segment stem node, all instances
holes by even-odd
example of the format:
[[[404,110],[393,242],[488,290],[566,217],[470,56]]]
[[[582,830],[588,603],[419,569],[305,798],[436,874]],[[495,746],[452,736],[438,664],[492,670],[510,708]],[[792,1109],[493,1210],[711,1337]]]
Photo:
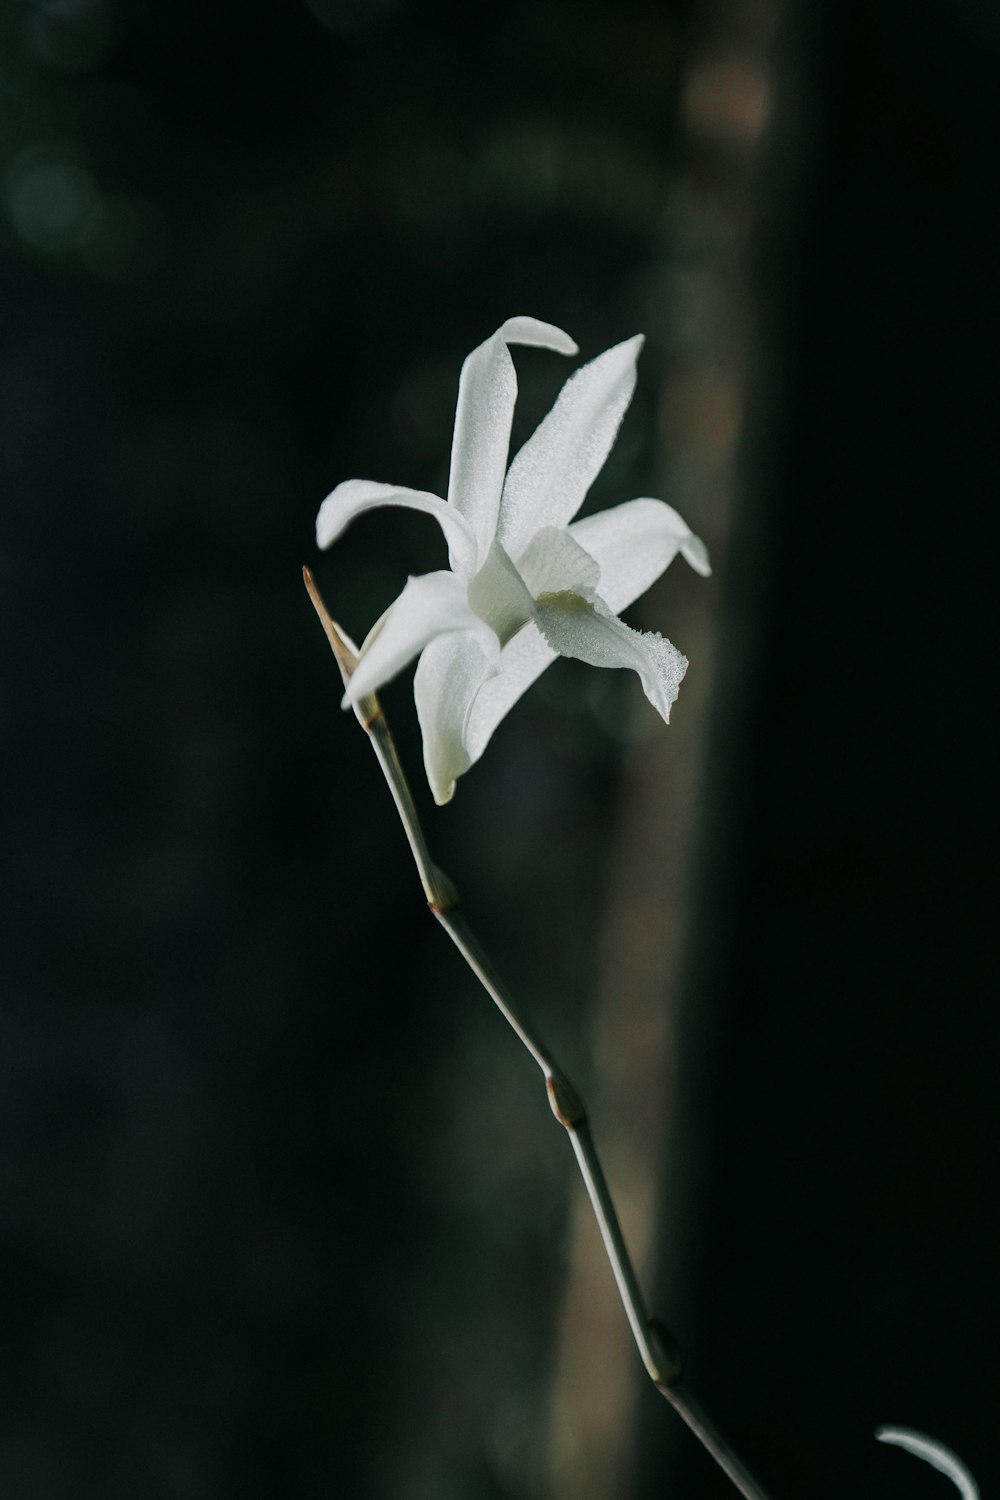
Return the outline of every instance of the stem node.
[[[564,1075],[556,1071],[547,1071],[545,1075],[545,1084],[552,1113],[561,1125],[570,1130],[584,1123],[587,1117],[585,1108],[574,1087]]]

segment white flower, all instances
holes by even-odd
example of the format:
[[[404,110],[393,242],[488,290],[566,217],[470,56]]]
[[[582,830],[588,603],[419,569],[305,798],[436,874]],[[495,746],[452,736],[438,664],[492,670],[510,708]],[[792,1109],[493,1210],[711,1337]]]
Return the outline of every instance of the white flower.
[[[343,482],[324,500],[317,518],[317,545],[328,548],[362,511],[390,504],[426,512],[438,519],[448,544],[450,569],[412,578],[366,638],[344,702],[347,707],[373,692],[419,655],[414,688],[428,778],[437,803],[450,801],[458,778],[480,757],[500,720],[559,653],[599,666],[631,668],[639,674],[646,696],[666,721],[687,665],[686,659],[660,635],[635,632],[616,615],[650,586],[680,551],[700,574],[710,571],[705,547],[669,505],[644,497],[573,523],[573,519],[607,456],[633,392],[641,335],[615,346],[579,370],[565,385],[553,408],[506,470],[517,385],[509,344],[534,345],[572,356],[578,348],[564,332],[530,317],[512,318],[467,357],[460,377],[447,501],[428,493],[358,479]]]

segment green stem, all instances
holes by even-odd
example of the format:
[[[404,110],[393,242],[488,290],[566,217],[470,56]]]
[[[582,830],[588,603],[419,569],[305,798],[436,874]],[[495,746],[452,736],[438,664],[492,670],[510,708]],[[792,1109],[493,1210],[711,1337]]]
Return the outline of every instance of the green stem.
[[[566,1129],[595,1215],[619,1294],[645,1367],[654,1384],[677,1411],[746,1500],[770,1500],[762,1486],[755,1480],[693,1397],[682,1378],[680,1353],[674,1340],[658,1320],[650,1319],[593,1138],[583,1102],[541,1037],[501,981],[459,907],[459,896],[452,882],[432,860],[417,809],[377,695],[371,694],[355,705],[355,714],[367,731],[401,819],[430,909],[543,1073],[552,1113]],[[303,578],[338,664],[346,688],[357,662],[356,650],[330,616],[308,567]]]

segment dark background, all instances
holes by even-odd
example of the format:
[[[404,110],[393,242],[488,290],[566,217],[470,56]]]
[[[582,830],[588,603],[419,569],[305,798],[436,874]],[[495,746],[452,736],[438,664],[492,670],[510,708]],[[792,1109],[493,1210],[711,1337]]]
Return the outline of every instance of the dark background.
[[[540,1439],[571,1166],[532,1073],[423,910],[401,837],[363,736],[337,709],[338,682],[298,578],[308,560],[346,627],[361,635],[410,573],[439,565],[437,539],[418,517],[373,516],[317,563],[311,531],[319,500],[353,474],[442,489],[460,359],[507,316],[524,311],[568,328],[588,356],[644,328],[639,392],[594,504],[657,491],[681,504],[656,395],[685,359],[682,267],[698,263],[684,193],[706,183],[732,211],[745,411],[732,517],[684,490],[684,515],[722,548],[703,599],[719,633],[697,834],[670,1203],[688,1222],[686,1252],[658,1289],[704,1398],[778,1496],[942,1495],[946,1481],[870,1439],[880,1421],[922,1427],[962,1452],[987,1496],[1000,1484],[997,1259],[997,727],[995,158],[1000,17],[989,3],[844,5],[513,3],[496,12],[414,0],[315,0],[311,5],[3,3],[0,37],[4,219],[0,237],[3,898],[0,908],[0,1233],[2,1240],[0,1487],[8,1500],[87,1496],[543,1497]],[[625,695],[559,663],[513,716],[446,812],[429,814],[435,846],[514,983],[585,1077],[578,1037],[627,749],[612,729]],[[772,115],[756,155],[699,151],[682,105],[686,77],[714,39],[766,48]],[[730,1492],[637,1373],[638,1497]],[[524,438],[566,373],[531,352],[519,358]],[[405,757],[420,763],[408,684],[385,694]]]

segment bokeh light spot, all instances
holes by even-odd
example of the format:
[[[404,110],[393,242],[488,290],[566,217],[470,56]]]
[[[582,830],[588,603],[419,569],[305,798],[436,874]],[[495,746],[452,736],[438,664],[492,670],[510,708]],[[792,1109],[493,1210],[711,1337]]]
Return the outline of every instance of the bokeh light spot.
[[[82,71],[95,65],[105,57],[114,38],[114,26],[106,0],[39,0],[26,13],[24,25],[28,45],[36,56],[51,66],[69,71]]]
[[[96,203],[97,191],[90,172],[55,149],[31,148],[17,155],[7,171],[4,194],[10,219],[21,238],[35,249],[59,253],[75,248],[82,225]]]

